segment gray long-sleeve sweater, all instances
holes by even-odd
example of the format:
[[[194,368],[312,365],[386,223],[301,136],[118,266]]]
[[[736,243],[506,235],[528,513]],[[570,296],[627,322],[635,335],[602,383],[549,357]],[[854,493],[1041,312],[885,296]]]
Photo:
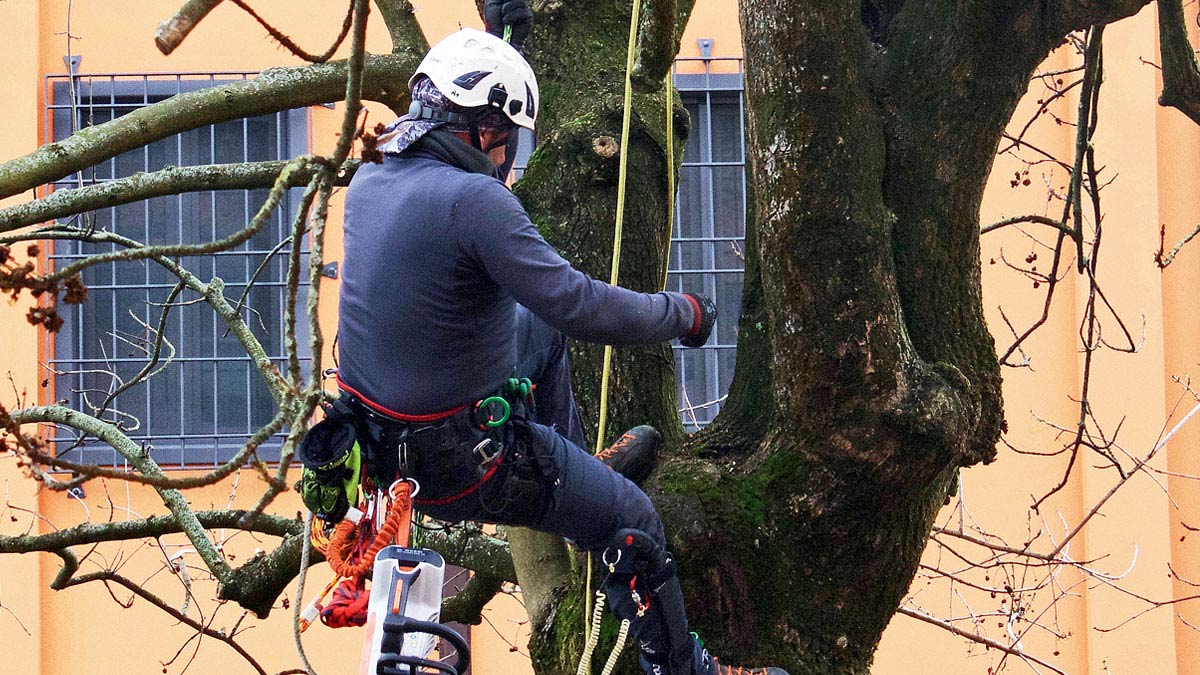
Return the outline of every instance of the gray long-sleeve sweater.
[[[686,334],[698,324],[697,311],[690,299],[675,292],[639,293],[597,281],[572,268],[540,235],[516,197],[497,179],[456,168],[428,154],[411,152],[360,168],[346,192],[343,276],[339,312],[339,379],[348,388],[381,407],[411,416],[445,411],[494,393],[514,368],[514,302],[519,302],[571,338],[614,345],[668,340]]]

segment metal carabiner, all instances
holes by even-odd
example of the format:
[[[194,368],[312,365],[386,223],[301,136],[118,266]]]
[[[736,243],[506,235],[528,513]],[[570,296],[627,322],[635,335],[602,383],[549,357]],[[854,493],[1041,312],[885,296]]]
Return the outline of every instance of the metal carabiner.
[[[391,484],[388,489],[388,495],[390,499],[395,500],[397,496],[396,493],[396,489],[399,484],[406,482],[412,484],[412,489],[409,495],[410,499],[414,497],[420,492],[420,486],[418,481],[414,478],[408,477],[398,479]]]
[[[610,574],[615,572],[615,567],[620,562],[622,554],[622,549],[616,549],[617,556],[615,561],[609,562],[607,558],[610,549],[605,549],[602,554],[602,561],[607,567]]]

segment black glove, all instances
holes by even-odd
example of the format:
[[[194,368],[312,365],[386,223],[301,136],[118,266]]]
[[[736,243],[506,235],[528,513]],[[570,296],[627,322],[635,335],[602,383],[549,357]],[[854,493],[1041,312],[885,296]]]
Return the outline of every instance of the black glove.
[[[533,22],[533,14],[526,0],[486,0],[484,7],[484,16],[488,32],[502,38],[505,26],[511,26],[511,36],[509,42],[518,52],[522,52],[526,40],[530,34]]]
[[[714,303],[707,297],[691,293],[683,294],[691,299],[699,309],[700,315],[699,325],[692,331],[680,338],[680,344],[689,348],[695,348],[703,346],[708,340],[714,328],[717,315],[717,309]]]

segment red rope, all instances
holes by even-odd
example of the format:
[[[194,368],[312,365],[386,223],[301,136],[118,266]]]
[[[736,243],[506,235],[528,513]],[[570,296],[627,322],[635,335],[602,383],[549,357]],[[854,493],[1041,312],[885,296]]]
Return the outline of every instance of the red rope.
[[[333,590],[333,596],[329,603],[319,612],[322,623],[332,628],[353,627],[363,626],[367,620],[370,595],[365,586],[365,579],[360,578],[354,579],[347,578],[342,580]]]

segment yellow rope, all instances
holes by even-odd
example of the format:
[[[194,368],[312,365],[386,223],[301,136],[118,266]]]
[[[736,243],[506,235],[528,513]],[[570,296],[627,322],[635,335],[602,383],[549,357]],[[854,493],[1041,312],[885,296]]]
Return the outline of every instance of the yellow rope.
[[[667,284],[673,232],[675,204],[675,173],[673,135],[673,101],[674,103],[672,72],[669,68],[665,77],[666,137],[667,179],[667,219],[665,235],[664,255],[662,263],[662,280],[660,290],[666,290]]]
[[[615,286],[618,282],[620,257],[623,227],[627,173],[629,136],[632,104],[632,86],[631,75],[636,53],[636,41],[641,1],[633,0],[627,52],[618,181],[618,190],[610,283]],[[607,422],[609,385],[611,370],[613,349],[611,345],[606,345],[604,351],[598,429],[596,439],[596,454],[603,448]],[[587,557],[587,577],[585,593],[585,631],[590,632],[591,627],[588,623],[591,612],[592,569],[593,563],[590,551]],[[581,675],[590,675],[590,661]]]
[[[635,58],[637,29],[640,11],[640,0],[634,0],[632,8],[630,33],[628,42],[619,166],[615,229],[610,280],[610,284],[617,285],[618,281],[623,227],[627,176],[628,150],[631,117],[632,97],[631,73]],[[607,422],[608,394],[613,349],[611,345],[605,345],[601,392],[599,425],[596,443],[596,453],[602,450]]]

